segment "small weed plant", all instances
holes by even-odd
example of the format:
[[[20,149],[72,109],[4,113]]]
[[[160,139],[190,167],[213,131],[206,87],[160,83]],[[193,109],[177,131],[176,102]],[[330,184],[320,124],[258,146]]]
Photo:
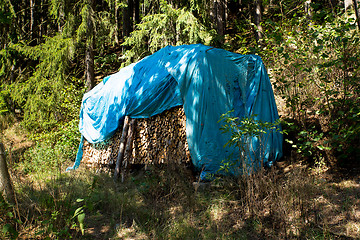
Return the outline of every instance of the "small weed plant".
[[[230,133],[230,138],[225,146],[234,146],[238,149],[240,156],[239,162],[235,162],[234,165],[237,165],[240,169],[240,174],[250,175],[264,166],[264,159],[269,136],[272,131],[281,131],[279,120],[273,123],[259,120],[256,115],[241,118],[232,116],[234,111],[230,111],[221,115],[219,122],[223,122],[221,129],[223,133]],[[224,160],[221,170],[229,171],[229,164]]]

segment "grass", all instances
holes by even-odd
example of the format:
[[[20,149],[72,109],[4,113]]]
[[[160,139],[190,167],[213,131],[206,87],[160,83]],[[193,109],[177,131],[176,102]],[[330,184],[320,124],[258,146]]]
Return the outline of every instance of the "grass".
[[[194,191],[191,173],[183,167],[174,168],[169,166],[162,166],[152,166],[150,170],[136,170],[129,175],[124,183],[113,183],[112,176],[107,173],[97,173],[91,170],[82,168],[74,172],[57,172],[36,178],[36,172],[23,174],[12,172],[18,203],[13,217],[22,221],[20,222],[13,221],[13,225],[19,235],[19,239],[35,238],[40,239],[210,239],[323,239],[360,238],[359,228],[360,208],[359,196],[360,184],[353,180],[335,181],[327,175],[315,176],[304,166],[298,165],[285,174],[279,169],[274,168],[252,176],[251,185],[248,185],[249,178],[230,179],[219,179],[202,190]],[[74,212],[80,207],[84,208],[85,216],[84,227],[85,231],[83,236]],[[80,203],[77,199],[84,199]]]
[[[231,239],[360,239],[360,186],[358,177],[346,178],[331,173],[325,164],[318,164],[312,167],[296,162],[292,164],[285,162],[277,166],[247,177],[217,179],[210,184],[195,189],[193,183],[194,179],[191,171],[183,166],[165,165],[152,165],[149,169],[131,170],[124,183],[114,183],[111,174],[88,169],[81,166],[79,170],[71,172],[63,171],[73,163],[65,160],[63,153],[57,147],[35,144],[21,155],[31,144],[22,140],[18,144],[7,145],[11,174],[17,198],[17,204],[11,207],[0,198],[0,238],[9,239]],[[83,228],[78,217],[82,210],[85,215]],[[10,149],[16,149],[16,153],[12,153]],[[24,156],[19,160],[14,160],[19,156]]]

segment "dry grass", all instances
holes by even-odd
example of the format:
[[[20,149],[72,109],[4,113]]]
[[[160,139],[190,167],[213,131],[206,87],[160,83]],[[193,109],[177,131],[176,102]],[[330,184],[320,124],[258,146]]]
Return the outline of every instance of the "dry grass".
[[[196,190],[193,185],[194,180],[191,171],[182,166],[152,166],[149,170],[132,170],[124,183],[114,183],[111,175],[82,168],[75,172],[66,173],[62,172],[47,173],[47,177],[39,173],[29,173],[25,175],[20,172],[12,172],[14,184],[16,189],[21,223],[16,223],[20,239],[36,238],[41,239],[130,239],[360,239],[360,189],[359,178],[346,179],[329,174],[326,167],[310,168],[300,163],[292,164],[283,163],[282,167],[274,167],[246,177],[232,178],[221,178]],[[80,198],[84,199],[85,213],[85,235],[82,236],[77,222],[73,215],[76,209],[82,205],[75,201]]]

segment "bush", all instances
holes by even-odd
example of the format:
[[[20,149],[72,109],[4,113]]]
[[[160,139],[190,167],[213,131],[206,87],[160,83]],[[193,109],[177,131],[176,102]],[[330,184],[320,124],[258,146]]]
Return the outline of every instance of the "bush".
[[[339,17],[335,19],[330,19],[322,25],[317,25],[304,18],[298,20],[298,24],[273,24],[268,26],[269,31],[267,37],[268,48],[263,53],[271,70],[271,76],[274,80],[275,91],[285,100],[292,122],[296,125],[291,128],[297,132],[295,139],[288,139],[299,154],[312,160],[318,160],[324,157],[329,161],[337,160],[341,163],[354,161],[360,157],[360,150],[358,145],[360,133],[360,70],[360,57],[358,53],[360,49],[360,37],[354,21],[345,17]]]
[[[61,128],[56,131],[37,135],[33,135],[33,140],[37,141],[37,144],[32,148],[27,151],[25,155],[25,160],[19,164],[19,168],[20,167],[27,173],[31,172],[44,173],[50,173],[56,170],[60,172],[64,169],[64,164],[70,160],[75,159],[80,138],[80,134],[78,132],[78,120],[74,120],[70,122],[65,124]]]

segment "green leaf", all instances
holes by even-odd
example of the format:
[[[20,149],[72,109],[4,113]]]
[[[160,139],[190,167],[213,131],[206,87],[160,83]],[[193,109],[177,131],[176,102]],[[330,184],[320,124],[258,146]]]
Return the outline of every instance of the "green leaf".
[[[83,212],[84,207],[83,206],[78,208],[75,210],[75,212],[73,218],[74,218],[80,214],[84,213]]]
[[[16,230],[12,225],[7,223],[7,224],[4,225],[2,229],[2,231],[5,235],[9,234],[10,235],[10,239],[17,239],[17,238],[19,234]]]
[[[82,235],[84,235],[84,229],[85,231],[84,226],[85,213],[82,213],[77,216],[77,217],[79,224],[80,230],[81,228]]]

